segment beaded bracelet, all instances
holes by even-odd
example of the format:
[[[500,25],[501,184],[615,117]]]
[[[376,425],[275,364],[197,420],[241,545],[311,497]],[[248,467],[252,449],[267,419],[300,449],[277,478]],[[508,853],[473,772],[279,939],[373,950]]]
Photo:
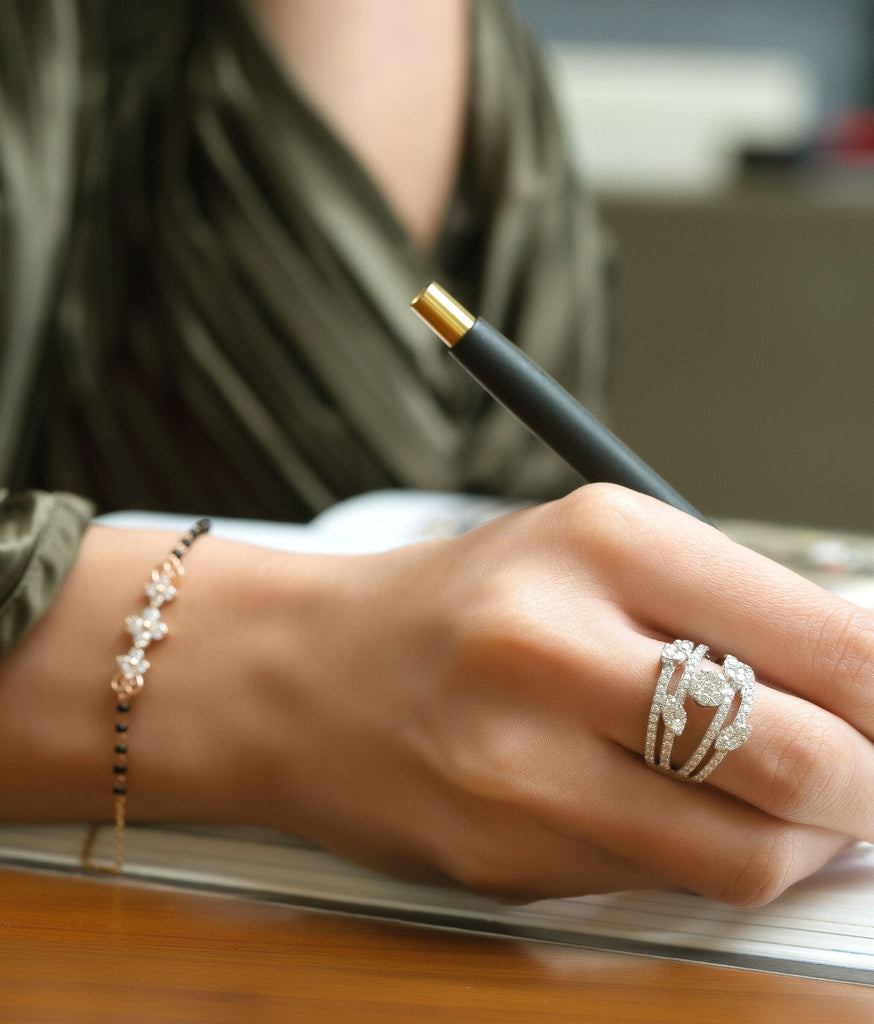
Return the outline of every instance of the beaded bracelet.
[[[144,655],[150,644],[167,636],[168,628],[161,618],[162,606],[176,597],[178,580],[184,574],[182,559],[195,540],[210,529],[210,519],[199,519],[181,539],[164,562],[152,570],[150,579],[144,587],[149,603],[138,615],[127,616],[124,624],[134,643],[127,653],[117,657],[118,669],[110,683],[116,706],[113,777],[114,829],[114,857],[112,865],[93,862],[92,855],[100,824],[91,826],[81,853],[81,864],[85,870],[102,873],[117,874],[121,872],[124,858],[128,764],[128,737],[130,701],[143,690],[144,676],[151,664]]]

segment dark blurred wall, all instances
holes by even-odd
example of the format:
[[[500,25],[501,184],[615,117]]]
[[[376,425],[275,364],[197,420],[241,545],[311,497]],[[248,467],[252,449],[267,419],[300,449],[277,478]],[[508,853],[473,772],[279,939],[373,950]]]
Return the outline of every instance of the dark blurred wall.
[[[615,431],[707,514],[874,531],[874,195],[842,198],[754,189],[721,199],[616,200],[603,204],[602,215],[614,233],[619,250],[617,341],[612,390]]]
[[[820,158],[740,181],[710,195],[611,194],[606,182],[599,203],[618,250],[617,328],[612,391],[613,427],[705,514],[874,531],[874,322],[874,148],[869,158],[849,164]],[[827,122],[840,111],[874,103],[874,0],[516,0],[538,34],[562,42],[726,47],[789,52],[807,61],[817,83],[820,122]]]

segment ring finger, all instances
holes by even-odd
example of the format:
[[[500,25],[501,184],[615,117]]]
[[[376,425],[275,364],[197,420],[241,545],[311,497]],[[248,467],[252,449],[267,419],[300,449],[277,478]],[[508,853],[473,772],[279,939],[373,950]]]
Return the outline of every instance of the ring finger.
[[[727,752],[706,782],[782,820],[818,826],[866,841],[874,841],[874,805],[867,795],[874,791],[874,747],[850,725],[837,716],[798,697],[773,688],[760,680],[755,687],[749,737],[738,749]],[[611,664],[612,679],[605,681],[613,698],[598,714],[605,736],[643,758],[648,722],[660,668],[663,643],[638,635]],[[689,698],[684,705],[688,721],[675,742],[671,764],[681,766],[698,745],[715,713],[712,708],[699,707]],[[702,668],[717,669],[712,663],[702,662]]]

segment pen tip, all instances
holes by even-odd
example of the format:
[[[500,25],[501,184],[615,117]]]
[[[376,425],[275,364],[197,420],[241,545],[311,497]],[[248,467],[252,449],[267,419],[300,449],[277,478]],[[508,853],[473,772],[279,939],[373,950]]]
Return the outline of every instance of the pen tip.
[[[476,323],[473,315],[469,312],[436,282],[432,282],[417,294],[411,303],[411,309],[451,348]]]

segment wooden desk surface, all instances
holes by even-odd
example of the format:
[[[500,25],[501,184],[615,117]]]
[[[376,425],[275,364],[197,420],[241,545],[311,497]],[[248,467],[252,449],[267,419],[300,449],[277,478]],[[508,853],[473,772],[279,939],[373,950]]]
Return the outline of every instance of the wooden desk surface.
[[[496,1020],[506,1024],[548,1021],[667,1024],[736,1022],[868,1024],[874,1019],[874,988],[823,982],[370,921],[224,898],[142,888],[110,881],[92,881],[0,870],[0,1021],[21,1024],[176,1022],[213,1024],[286,1021],[409,1022]]]

